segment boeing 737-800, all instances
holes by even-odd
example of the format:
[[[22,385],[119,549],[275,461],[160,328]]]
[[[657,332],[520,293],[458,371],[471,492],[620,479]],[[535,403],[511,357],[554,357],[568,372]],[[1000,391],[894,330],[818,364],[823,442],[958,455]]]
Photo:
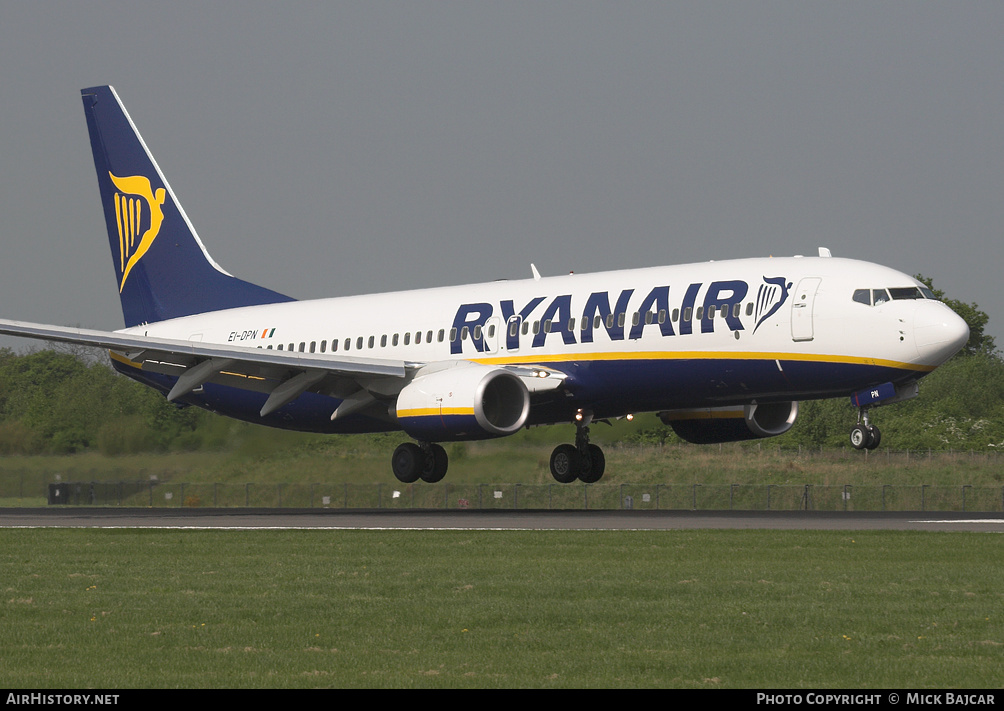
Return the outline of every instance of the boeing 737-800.
[[[688,442],[711,443],[780,435],[794,424],[800,400],[850,396],[859,413],[850,440],[856,448],[875,448],[881,435],[868,418],[868,408],[916,396],[919,380],[957,352],[969,338],[967,324],[920,283],[904,273],[871,263],[831,257],[825,248],[815,257],[746,259],[540,278],[480,284],[307,301],[300,301],[231,276],[212,260],[112,86],[99,86],[81,91],[126,328],[112,333],[2,320],[0,333],[108,348],[114,369],[163,392],[168,400],[275,427],[317,432],[350,433],[401,430],[416,441],[401,444],[391,457],[394,474],[403,482],[441,480],[449,463],[440,442],[503,437],[530,425],[574,424],[575,443],[557,446],[551,457],[551,472],[559,482],[596,482],[604,472],[604,453],[588,437],[590,423],[652,411]]]

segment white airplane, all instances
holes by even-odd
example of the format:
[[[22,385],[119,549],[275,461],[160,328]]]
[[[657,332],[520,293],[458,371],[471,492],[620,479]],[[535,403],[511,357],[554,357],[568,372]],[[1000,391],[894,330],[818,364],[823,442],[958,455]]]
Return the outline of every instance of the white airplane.
[[[317,432],[350,433],[401,430],[418,442],[400,444],[391,458],[394,473],[401,482],[439,481],[449,465],[441,442],[508,436],[526,426],[562,423],[575,425],[575,443],[557,446],[551,457],[551,472],[558,482],[596,482],[605,471],[603,451],[588,440],[590,423],[652,411],[688,442],[711,443],[780,435],[794,425],[800,400],[850,396],[859,413],[850,437],[854,448],[875,448],[881,435],[868,418],[868,408],[917,396],[919,380],[953,355],[968,341],[968,325],[913,277],[879,265],[832,257],[822,248],[817,257],[747,259],[541,278],[534,266],[532,279],[307,301],[300,301],[231,276],[212,260],[112,86],[81,90],[126,328],[108,332],[0,320],[0,333],[108,348],[115,370],[165,393],[168,400],[275,427]]]

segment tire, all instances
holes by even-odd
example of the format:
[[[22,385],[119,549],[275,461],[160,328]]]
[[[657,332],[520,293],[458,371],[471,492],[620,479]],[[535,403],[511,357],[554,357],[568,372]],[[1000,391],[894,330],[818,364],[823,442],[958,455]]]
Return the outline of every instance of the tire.
[[[408,442],[398,446],[392,456],[392,467],[395,477],[401,482],[407,484],[413,483],[418,480],[422,472],[425,457],[420,447],[416,443]]]
[[[578,478],[580,469],[580,456],[577,449],[573,446],[568,444],[562,444],[555,448],[552,453],[550,460],[550,468],[553,478],[559,483],[565,484],[574,482]]]
[[[879,445],[881,441],[881,434],[879,430],[876,426],[872,425],[868,426],[869,434],[869,440],[866,446],[867,449],[872,450],[876,449]]]
[[[437,444],[433,443],[429,445],[429,454],[426,458],[425,466],[420,474],[422,481],[428,483],[435,483],[441,481],[444,477],[448,468],[448,455],[443,447]]]
[[[852,447],[858,450],[865,449],[871,440],[870,434],[867,428],[862,425],[857,425],[850,431],[850,442]]]
[[[590,461],[588,466],[582,466],[578,478],[584,483],[596,483],[602,478],[605,468],[605,456],[601,448],[594,444],[589,444]]]

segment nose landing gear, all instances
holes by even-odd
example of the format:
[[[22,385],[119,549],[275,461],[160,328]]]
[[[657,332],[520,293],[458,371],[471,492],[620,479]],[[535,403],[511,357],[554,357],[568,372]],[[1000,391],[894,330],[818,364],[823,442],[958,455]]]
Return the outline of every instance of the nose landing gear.
[[[868,408],[859,408],[858,424],[850,430],[850,442],[853,447],[858,450],[865,449],[873,450],[879,446],[881,439],[881,434],[878,428],[869,422],[868,412]]]

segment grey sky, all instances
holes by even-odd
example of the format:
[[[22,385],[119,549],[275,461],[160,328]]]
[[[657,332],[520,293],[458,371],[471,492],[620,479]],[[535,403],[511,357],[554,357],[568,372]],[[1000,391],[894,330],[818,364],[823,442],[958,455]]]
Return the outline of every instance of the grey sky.
[[[821,244],[835,253],[930,275],[951,297],[976,302],[991,314],[990,332],[1004,345],[1004,238],[1004,3],[776,2],[765,3],[409,2],[15,2],[0,0],[0,304],[0,317],[109,329],[123,326],[78,89],[107,82],[115,86],[216,261],[233,274],[302,299],[529,276],[532,260],[545,275],[765,255],[813,254]]]

